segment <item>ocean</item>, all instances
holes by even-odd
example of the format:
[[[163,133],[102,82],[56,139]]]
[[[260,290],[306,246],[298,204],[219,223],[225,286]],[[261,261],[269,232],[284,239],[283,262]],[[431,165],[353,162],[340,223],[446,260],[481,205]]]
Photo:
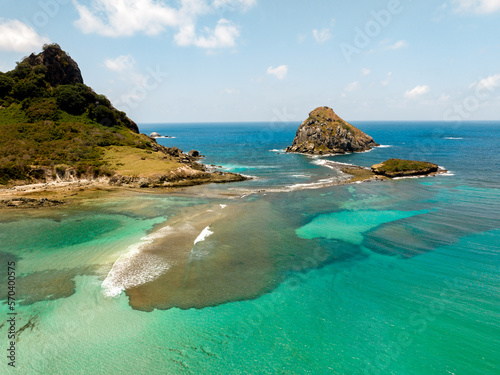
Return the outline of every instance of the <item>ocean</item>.
[[[291,143],[299,122],[285,123],[225,123],[145,124],[139,126],[144,133],[155,131],[173,138],[158,138],[159,144],[178,147],[186,152],[194,148],[204,155],[203,164],[254,177],[244,182],[191,187],[174,194],[132,193],[87,201],[77,205],[31,211],[7,211],[0,218],[0,257],[2,264],[0,319],[1,374],[423,374],[500,374],[500,155],[500,122],[352,122],[382,145],[368,152],[333,156],[313,157],[282,152]],[[342,176],[329,162],[369,166],[392,157],[435,162],[449,172],[439,176],[333,186]],[[15,369],[8,365],[7,261],[16,261],[17,333]]]

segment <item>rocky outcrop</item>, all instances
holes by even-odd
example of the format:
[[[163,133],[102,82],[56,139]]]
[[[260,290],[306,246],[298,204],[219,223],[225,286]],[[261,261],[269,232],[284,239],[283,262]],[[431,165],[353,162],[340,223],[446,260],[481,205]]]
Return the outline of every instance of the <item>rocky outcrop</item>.
[[[244,181],[249,178],[238,174],[227,172],[209,172],[193,168],[190,166],[182,166],[165,174],[161,174],[149,177],[137,177],[116,175],[111,177],[109,181],[109,185],[139,188],[181,187],[185,187],[210,183],[223,183]]]
[[[319,107],[310,113],[308,118],[299,126],[294,140],[292,146],[287,147],[286,152],[291,152],[313,154],[319,155],[324,154],[343,154],[349,152],[360,152],[369,150],[379,145],[371,137],[342,119],[329,107]]]
[[[439,170],[439,165],[428,162],[414,161],[410,160],[396,159],[393,158],[378,164],[373,165],[371,168],[372,172],[378,175],[381,175],[392,178],[436,174]]]
[[[199,151],[195,150],[190,150],[188,153],[188,154],[190,157],[194,157],[196,158],[200,157]]]
[[[36,55],[32,54],[25,60],[33,67],[38,65],[42,65],[46,67],[45,79],[49,82],[52,87],[60,85],[83,83],[82,75],[77,63],[65,52],[56,44],[52,44],[48,45],[45,45],[42,52]]]
[[[160,134],[156,132],[152,132],[149,136],[149,137],[153,138],[157,138],[162,136]]]
[[[53,199],[43,198],[38,198],[17,197],[13,198],[0,200],[0,209],[5,208],[34,208],[51,207],[61,205],[66,202],[58,200]]]

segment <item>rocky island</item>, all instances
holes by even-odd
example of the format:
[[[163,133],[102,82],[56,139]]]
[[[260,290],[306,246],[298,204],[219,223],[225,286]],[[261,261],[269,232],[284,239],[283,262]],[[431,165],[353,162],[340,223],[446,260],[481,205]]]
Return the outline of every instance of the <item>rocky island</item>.
[[[390,178],[401,177],[417,176],[433,174],[437,173],[439,169],[438,165],[433,163],[418,161],[406,160],[393,158],[378,164],[376,164],[371,167],[371,171],[377,175],[385,176]]]
[[[368,135],[342,119],[329,107],[324,106],[317,108],[310,113],[308,118],[298,127],[292,146],[287,147],[286,152],[317,155],[341,154],[367,151],[379,145]],[[341,182],[346,183],[390,179],[398,177],[406,177],[432,175],[447,171],[439,168],[437,164],[427,162],[407,160],[393,158],[374,165],[370,168],[353,165],[347,165],[338,164],[338,169],[345,174],[351,175],[351,179]]]
[[[123,112],[117,110],[105,96],[98,94],[85,84],[77,63],[56,44],[44,45],[42,53],[32,54],[21,62],[10,72],[0,72],[0,186],[6,199],[16,192],[23,191],[22,186],[42,186],[42,190],[64,185],[67,191],[74,184],[80,189],[97,182],[103,186],[124,186],[133,188],[186,186],[214,182],[241,181],[247,179],[239,174],[211,171],[197,161],[201,155],[195,150],[187,154],[175,147],[166,147],[158,144],[155,138],[140,133],[136,124]],[[34,202],[30,199],[5,201],[7,205],[19,206],[56,204],[58,200]]]
[[[287,147],[286,152],[291,152],[320,155],[329,154],[344,154],[350,152],[361,152],[369,150],[379,145],[368,135],[342,119],[330,108],[325,106],[317,108],[310,113],[308,118],[300,125],[296,133],[292,146]]]

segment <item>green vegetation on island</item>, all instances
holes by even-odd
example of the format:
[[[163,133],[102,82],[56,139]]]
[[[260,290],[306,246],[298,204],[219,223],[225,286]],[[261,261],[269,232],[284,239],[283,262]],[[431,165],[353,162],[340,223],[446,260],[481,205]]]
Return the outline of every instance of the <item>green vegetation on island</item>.
[[[168,148],[157,144],[155,139],[139,133],[137,125],[122,112],[113,107],[107,98],[94,92],[90,87],[85,85],[78,64],[56,44],[43,46],[43,51],[37,55],[32,54],[21,62],[10,72],[0,72],[0,185],[22,185],[32,183],[56,181],[72,181],[83,178],[90,179],[115,176],[114,181],[126,181],[133,183],[140,178],[154,177],[155,181],[167,186],[170,179],[178,183],[179,178],[187,178],[194,184],[198,180],[208,183],[211,175],[219,182],[246,179],[239,175],[218,173],[217,175],[206,172],[201,164],[196,163],[196,159],[175,148]],[[151,185],[143,180],[141,186]]]
[[[439,168],[438,165],[429,162],[406,160],[393,158],[378,164],[371,166],[372,171],[376,174],[385,176],[393,178],[398,177],[425,175],[437,172]]]

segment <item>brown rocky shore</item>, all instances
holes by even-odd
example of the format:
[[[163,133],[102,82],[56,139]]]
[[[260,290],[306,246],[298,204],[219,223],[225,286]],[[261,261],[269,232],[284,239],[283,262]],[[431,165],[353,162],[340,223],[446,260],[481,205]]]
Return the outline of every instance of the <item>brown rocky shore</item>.
[[[36,167],[39,177],[39,181],[16,181],[0,190],[0,209],[52,207],[72,202],[83,196],[89,196],[101,192],[111,192],[118,193],[125,190],[134,191],[163,192],[172,192],[180,188],[212,183],[225,183],[243,181],[249,178],[239,174],[214,170],[200,163],[199,153],[191,151],[187,154],[175,147],[168,148],[158,144],[152,138],[153,150],[142,150],[116,147],[106,149],[106,160],[113,169],[109,176],[96,176],[91,173],[80,173],[76,168],[46,167]]]

